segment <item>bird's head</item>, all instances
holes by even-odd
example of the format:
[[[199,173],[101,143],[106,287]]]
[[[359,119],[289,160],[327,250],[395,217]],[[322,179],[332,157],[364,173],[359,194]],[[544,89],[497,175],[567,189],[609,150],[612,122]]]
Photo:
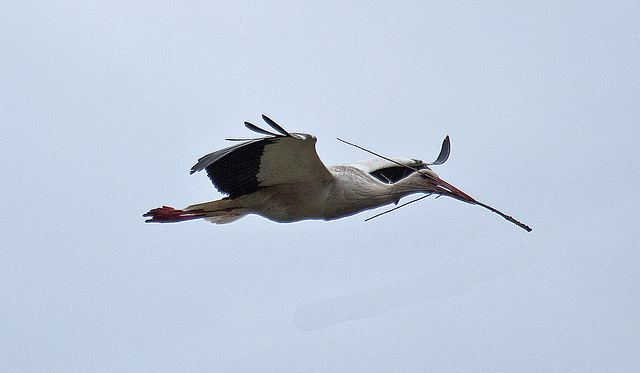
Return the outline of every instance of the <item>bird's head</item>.
[[[364,150],[377,155],[380,159],[376,161],[368,161],[367,164],[372,168],[368,170],[370,175],[387,184],[398,193],[402,196],[408,194],[419,192],[449,196],[468,203],[477,204],[476,200],[447,182],[441,179],[429,166],[440,165],[444,164],[447,160],[450,154],[450,140],[448,135],[444,140],[439,154],[435,161],[431,162],[424,162],[418,159],[391,159],[365,149]]]
[[[397,199],[407,194],[423,192],[427,195],[407,203],[414,202],[434,193],[439,196],[448,196],[467,203],[481,206],[499,215],[529,232],[531,228],[508,215],[490,206],[478,201],[442,179],[428,167],[432,165],[440,165],[446,162],[450,153],[450,139],[447,135],[442,144],[441,150],[436,160],[428,163],[415,159],[391,159],[352,143],[339,139],[341,141],[377,156],[381,160],[377,162],[370,160],[358,167],[383,183],[388,184]],[[368,220],[406,205],[408,203],[374,216]],[[385,163],[380,163],[382,159]]]
[[[440,196],[448,196],[471,204],[475,204],[478,202],[473,198],[439,177],[436,173],[426,166],[418,166],[415,171],[396,183],[396,187],[401,190],[408,192],[406,193],[423,192],[429,194],[436,194]]]

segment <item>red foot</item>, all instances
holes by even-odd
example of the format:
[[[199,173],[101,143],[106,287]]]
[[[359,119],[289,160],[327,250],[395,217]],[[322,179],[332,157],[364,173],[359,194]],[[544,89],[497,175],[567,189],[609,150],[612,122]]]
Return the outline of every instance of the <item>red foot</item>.
[[[148,219],[144,222],[157,222],[162,223],[183,221],[201,218],[205,218],[204,210],[194,210],[190,211],[178,210],[167,206],[163,206],[163,207],[150,210],[150,211],[143,215],[143,217],[151,217],[151,219]]]

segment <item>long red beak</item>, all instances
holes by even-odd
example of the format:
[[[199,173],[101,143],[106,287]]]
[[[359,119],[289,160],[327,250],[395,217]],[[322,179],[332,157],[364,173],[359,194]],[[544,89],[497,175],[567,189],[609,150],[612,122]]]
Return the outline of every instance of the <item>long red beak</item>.
[[[437,177],[436,182],[437,191],[435,193],[448,196],[459,200],[464,202],[481,206],[488,209],[529,232],[532,230],[529,226],[521,222],[510,216],[505,214],[498,210],[490,206],[480,202],[443,180]]]
[[[436,182],[436,186],[438,190],[437,193],[451,197],[459,200],[465,202],[472,204],[478,204],[478,202],[473,198],[447,182],[439,178],[437,178]]]

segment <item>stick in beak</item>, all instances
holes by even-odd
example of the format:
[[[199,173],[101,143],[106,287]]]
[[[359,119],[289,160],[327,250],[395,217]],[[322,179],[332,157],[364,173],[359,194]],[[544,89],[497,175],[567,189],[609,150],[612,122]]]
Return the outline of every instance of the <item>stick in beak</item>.
[[[464,202],[481,206],[501,216],[507,220],[515,224],[530,233],[532,230],[529,226],[517,220],[511,216],[507,215],[500,211],[490,206],[480,202],[465,193],[443,180],[437,177],[436,184],[441,191],[436,193],[438,193],[442,195],[446,195]]]

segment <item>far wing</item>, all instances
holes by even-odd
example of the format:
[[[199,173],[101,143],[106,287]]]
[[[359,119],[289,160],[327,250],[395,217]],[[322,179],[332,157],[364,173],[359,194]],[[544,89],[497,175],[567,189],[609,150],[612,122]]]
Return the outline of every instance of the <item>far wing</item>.
[[[301,183],[320,183],[332,180],[333,176],[319,158],[315,149],[316,138],[307,134],[289,133],[273,125],[271,120],[265,117],[265,121],[283,135],[277,134],[263,130],[248,122],[247,127],[261,133],[269,133],[270,136],[251,140],[211,153],[199,159],[198,163],[192,167],[191,173],[205,169],[209,177],[218,190],[233,199],[256,191],[262,187],[284,184]]]

